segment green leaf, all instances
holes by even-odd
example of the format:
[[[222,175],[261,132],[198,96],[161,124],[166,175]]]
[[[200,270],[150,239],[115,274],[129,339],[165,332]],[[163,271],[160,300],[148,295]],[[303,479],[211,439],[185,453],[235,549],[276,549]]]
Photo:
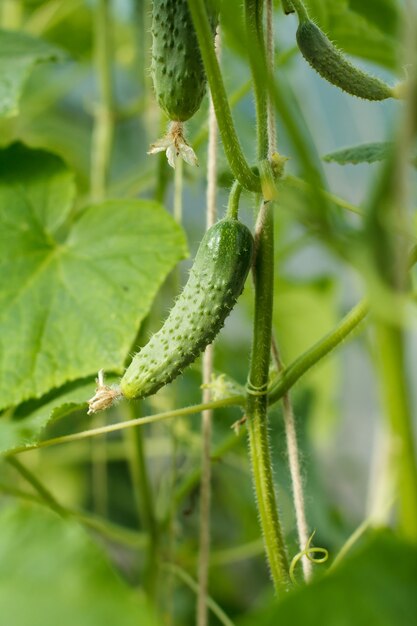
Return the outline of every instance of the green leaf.
[[[55,390],[38,400],[31,400],[20,405],[13,413],[12,417],[3,416],[0,420],[0,454],[13,451],[17,448],[21,448],[37,442],[43,437],[46,426],[77,411],[87,411],[87,400],[94,394],[96,386],[95,378],[68,383],[60,389]],[[116,382],[117,378],[107,377],[105,383],[110,384]]]
[[[93,375],[99,369],[121,372],[127,354],[161,284],[176,262],[186,255],[186,247],[183,234],[170,215],[157,203],[144,200],[116,200],[89,207],[72,217],[70,211],[75,189],[72,175],[59,158],[42,151],[32,151],[18,144],[0,152],[0,408],[19,404],[28,398],[37,398],[69,381]]]
[[[116,573],[101,550],[78,524],[34,505],[6,506],[0,514],[0,614],[7,617],[7,622],[12,626],[106,626],[157,626],[143,595],[129,588]]]
[[[364,3],[363,0],[349,0],[349,7],[351,10],[364,17],[370,22],[378,27],[383,32],[393,35],[397,34],[400,20],[400,12],[398,2],[395,0],[368,0]]]
[[[327,575],[296,591],[267,609],[240,622],[241,625],[274,626],[278,624],[290,624],[306,626],[398,626],[415,626],[417,611],[416,581],[417,577],[417,547],[398,540],[388,531],[374,532],[372,537],[358,550]]]
[[[42,40],[20,32],[0,30],[0,117],[12,116],[17,114],[19,101],[26,79],[36,64],[43,62],[57,60],[65,58],[64,52]]]
[[[330,153],[324,156],[323,160],[327,162],[334,162],[342,165],[347,164],[372,163],[386,159],[392,149],[393,144],[389,142],[377,142],[375,143],[368,143],[350,147]]]

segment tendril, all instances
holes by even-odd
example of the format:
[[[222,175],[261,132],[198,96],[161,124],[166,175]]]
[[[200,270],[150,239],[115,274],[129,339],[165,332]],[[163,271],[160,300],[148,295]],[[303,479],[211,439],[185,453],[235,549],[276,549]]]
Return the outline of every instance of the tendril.
[[[293,558],[289,570],[289,576],[294,585],[298,584],[295,575],[295,569],[298,563],[304,555],[311,563],[321,564],[327,561],[329,556],[328,549],[321,547],[315,547],[310,545],[314,537],[316,531],[314,531],[309,538],[304,549],[296,554]],[[314,556],[316,554],[322,554],[322,557]]]

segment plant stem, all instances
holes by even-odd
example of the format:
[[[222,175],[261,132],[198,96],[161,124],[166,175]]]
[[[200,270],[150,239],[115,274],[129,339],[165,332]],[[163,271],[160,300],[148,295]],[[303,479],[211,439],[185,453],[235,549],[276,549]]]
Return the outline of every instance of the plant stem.
[[[297,13],[298,18],[301,23],[308,21],[309,19],[308,13],[306,8],[302,0],[291,0],[291,3],[293,7]]]
[[[334,329],[320,340],[283,370],[271,384],[269,392],[269,402],[271,404],[277,401],[312,367],[319,362],[342,342],[360,323],[365,317],[370,309],[366,300],[363,300],[349,311],[349,312]]]
[[[226,216],[230,219],[237,219],[238,217],[239,205],[240,199],[242,192],[242,187],[240,183],[236,180],[233,184],[231,189],[229,195],[227,210]]]
[[[57,505],[64,515],[72,518],[88,528],[98,532],[104,536],[112,540],[133,548],[137,548],[141,549],[146,547],[147,539],[145,535],[130,530],[101,518],[65,507],[55,501],[55,506]],[[45,500],[43,496],[23,491],[15,487],[0,483],[0,491],[5,494],[51,508],[50,503]],[[59,515],[61,512],[56,511]]]
[[[213,409],[229,406],[244,405],[244,396],[232,396],[232,397],[219,400],[204,404],[199,404],[181,408],[132,420],[111,424],[96,428],[61,436],[14,448],[14,450],[6,454],[8,456],[40,448],[44,448],[63,443],[67,443],[85,439],[147,424],[154,423],[172,418],[200,413],[204,410]]]
[[[218,124],[226,156],[233,174],[243,187],[251,191],[260,191],[260,181],[251,169],[246,160],[236,134],[230,109],[214,46],[212,32],[209,21],[204,0],[188,0],[189,7],[196,32],[199,46],[206,72]]]
[[[273,215],[270,203],[263,201],[258,216],[255,232],[255,260],[253,270],[255,289],[255,306],[252,349],[247,388],[246,414],[248,419],[249,443],[252,470],[259,514],[267,557],[274,586],[277,593],[286,590],[289,585],[288,566],[287,556],[277,508],[268,437],[268,426],[267,417],[268,399],[267,395],[272,329],[274,258]],[[245,0],[245,10],[246,24],[249,41],[249,56],[254,84],[257,118],[258,160],[262,161],[268,157],[268,116],[267,91],[258,74],[259,56],[265,61],[265,52],[263,36],[261,3],[256,0]]]
[[[158,560],[157,556],[159,540],[159,534],[154,510],[154,506],[152,492],[146,461],[144,439],[144,432],[140,428],[126,431],[126,442],[128,446],[128,459],[129,465],[139,517],[143,527],[149,537],[147,556],[145,567],[145,578],[147,590],[151,597],[155,596]],[[135,419],[138,411],[138,404],[129,404],[128,409],[131,419]]]
[[[173,563],[164,563],[163,568],[174,574],[176,576],[195,593],[198,593],[198,584],[189,574],[177,565]],[[233,622],[228,617],[217,603],[209,596],[206,596],[206,602],[207,606],[217,618],[223,626],[234,626]]]
[[[305,549],[308,543],[309,535],[306,514],[300,463],[300,457],[298,445],[294,413],[289,393],[287,391],[282,397],[282,401],[287,450],[293,497],[296,521],[299,548],[301,553]],[[304,554],[301,561],[305,581],[307,581],[311,578],[312,572],[312,561]],[[272,345],[272,354],[276,364],[278,371],[282,371],[282,365],[277,344],[273,338]]]
[[[301,553],[305,550],[309,540],[308,524],[307,523],[299,454],[295,421],[295,416],[289,392],[282,396],[282,402],[288,459],[292,488],[299,547]],[[266,31],[267,39],[267,62],[269,75],[273,77],[275,52],[273,22],[273,0],[266,0],[267,16],[266,21],[267,27]],[[270,159],[277,149],[275,114],[270,95],[268,101],[268,127],[269,153]],[[301,559],[302,567],[305,580],[310,580],[312,573],[312,561],[304,554]],[[273,357],[279,373],[283,368],[276,340],[272,336],[271,348]]]
[[[99,101],[96,106],[94,126],[92,140],[91,165],[91,196],[94,201],[99,201],[105,197],[109,171],[114,130],[113,115],[113,100],[112,67],[113,56],[112,51],[110,5],[109,0],[98,0],[94,18],[95,34],[95,61],[99,86]]]
[[[59,503],[52,494],[39,480],[32,472],[15,457],[7,457],[6,460],[15,470],[19,472],[24,479],[32,486],[46,504],[60,516],[65,516],[65,510]]]
[[[259,160],[267,158],[269,145],[268,134],[268,93],[262,73],[259,69],[266,66],[266,62],[262,18],[262,9],[263,3],[259,0],[245,0],[245,20],[249,60],[254,88],[257,125],[257,154]]]

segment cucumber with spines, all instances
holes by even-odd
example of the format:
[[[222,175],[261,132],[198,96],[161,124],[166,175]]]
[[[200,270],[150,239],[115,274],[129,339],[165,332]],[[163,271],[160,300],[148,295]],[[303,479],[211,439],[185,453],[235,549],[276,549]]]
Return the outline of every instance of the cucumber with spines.
[[[298,46],[302,54],[311,66],[326,80],[350,94],[368,100],[378,101],[397,96],[396,88],[373,76],[366,73],[351,63],[334,45],[317,25],[310,20],[300,20],[296,35]]]
[[[253,249],[253,238],[248,228],[236,219],[225,218],[219,221],[206,232],[199,246],[187,283],[161,328],[133,358],[120,383],[121,393],[128,398],[143,398],[153,394],[180,374],[214,339],[220,330],[242,291],[252,263]]]
[[[187,0],[154,0],[152,14],[152,35],[153,39],[151,71],[155,92],[159,105],[166,113],[170,120],[183,122],[189,119],[200,107],[206,88],[206,76],[196,34],[189,10]]]

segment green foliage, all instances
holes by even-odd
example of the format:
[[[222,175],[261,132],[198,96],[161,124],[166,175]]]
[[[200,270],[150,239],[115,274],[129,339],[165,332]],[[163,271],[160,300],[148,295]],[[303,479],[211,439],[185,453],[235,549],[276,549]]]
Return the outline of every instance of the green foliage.
[[[16,33],[0,29],[0,117],[16,115],[18,111],[19,101],[26,80],[33,68],[41,62],[63,59],[65,54],[59,49],[41,40],[20,32]]]
[[[415,172],[407,163],[415,153],[417,123],[414,104],[364,102],[329,87],[307,67],[295,43],[296,16],[282,12],[282,2],[274,1],[275,52],[264,55],[266,1],[188,0],[198,43],[193,38],[193,69],[203,61],[217,117],[217,216],[224,216],[228,187],[238,189],[233,207],[255,237],[256,265],[215,344],[212,392],[212,445],[201,428],[202,365],[197,361],[172,383],[140,402],[121,400],[98,416],[87,415],[87,400],[97,393],[96,371],[105,368],[105,383],[120,393],[120,376],[131,357],[162,325],[188,278],[182,267],[170,273],[187,252],[182,222],[194,254],[205,228],[208,119],[208,97],[184,127],[201,165],[170,170],[163,159],[147,157],[150,143],[165,131],[166,116],[159,112],[149,73],[152,61],[151,0],[3,0],[0,5],[0,615],[12,626],[196,625],[200,539],[210,518],[209,608],[225,623],[354,626],[411,626],[416,612],[417,477],[414,444],[412,383],[415,366],[415,277],[409,270],[417,200]],[[335,45],[389,84],[412,74],[417,51],[407,50],[399,25],[414,22],[397,0],[307,0],[309,15]],[[307,533],[339,563],[315,567],[311,584],[302,583],[302,562],[296,566],[299,585],[273,599],[270,571],[276,587],[287,586],[289,563],[308,541],[298,537],[289,460],[300,462],[299,484],[304,492]],[[199,292],[207,310],[199,317],[197,300],[181,311],[185,338],[167,342],[171,355],[182,357],[192,341],[188,315],[196,315],[205,341],[214,317],[208,283]],[[217,63],[207,5],[220,12],[221,58]],[[201,487],[209,483],[201,452],[211,459],[211,511],[205,518]],[[284,368],[270,364],[270,330],[274,331]],[[294,414],[299,453],[286,443],[291,407]],[[268,97],[277,115],[277,142],[266,122]],[[268,203],[260,203],[260,173],[268,183]],[[374,163],[374,167],[336,168],[326,163]],[[184,61],[173,52],[166,60],[173,71]],[[276,188],[270,172],[273,163],[282,165]],[[362,533],[377,522],[389,530]],[[268,149],[280,153],[257,163]],[[228,269],[228,279],[235,284],[238,271]],[[287,7],[302,7],[299,0],[287,0]],[[331,71],[341,72],[340,56]],[[282,395],[289,390],[292,408]],[[178,145],[170,150],[174,165]],[[254,473],[257,503],[250,474]]]
[[[238,624],[255,624],[262,626],[273,626],[278,623],[292,623],[307,626],[320,626],[325,623],[334,626],[349,626],[353,623],[357,626],[399,626],[414,626],[417,612],[417,598],[415,592],[415,582],[417,578],[417,552],[416,547],[399,540],[385,530],[372,534],[361,548],[344,562],[326,575],[318,578],[310,585],[295,591],[281,602],[249,617]]]
[[[90,375],[102,367],[112,371],[121,371],[128,351],[133,342],[140,323],[148,312],[159,286],[177,261],[186,255],[183,235],[168,214],[156,203],[144,200],[107,201],[75,213],[71,211],[75,190],[72,174],[58,158],[44,152],[28,150],[20,145],[14,145],[0,153],[0,194],[2,201],[0,211],[2,257],[1,264],[0,318],[3,331],[1,337],[1,408],[17,404],[29,398],[36,398],[70,380]],[[161,247],[164,255],[154,254]]]
[[[387,142],[379,142],[375,143],[364,144],[347,148],[330,153],[324,156],[323,159],[328,162],[334,162],[342,165],[346,164],[371,163],[377,162],[386,159],[392,151],[393,145]]]
[[[134,593],[115,572],[103,551],[76,522],[60,518],[55,514],[33,505],[18,506],[8,505],[0,513],[0,612],[15,626],[53,626],[59,623],[63,626],[98,626],[112,626],[116,623],[122,626],[153,626],[156,622],[145,598]]]

